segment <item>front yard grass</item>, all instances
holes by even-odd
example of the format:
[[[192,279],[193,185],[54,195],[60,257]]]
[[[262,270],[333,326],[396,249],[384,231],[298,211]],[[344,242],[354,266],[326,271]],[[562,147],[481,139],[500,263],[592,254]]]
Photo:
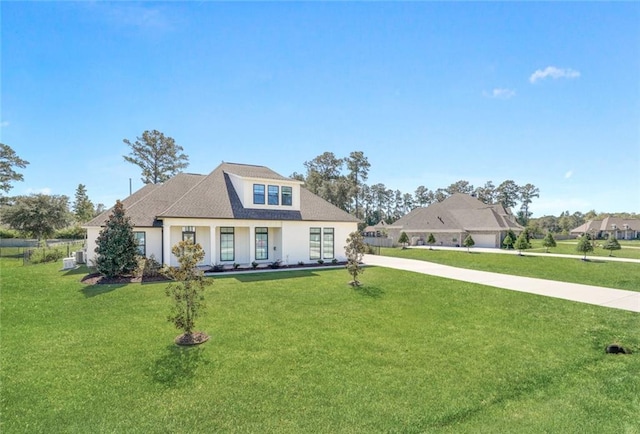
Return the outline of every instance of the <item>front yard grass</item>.
[[[446,432],[552,432],[575,433],[636,432],[640,422],[640,341],[639,314],[382,268],[368,268],[362,277],[363,287],[352,289],[345,270],[310,270],[221,277],[207,290],[208,311],[196,325],[211,335],[211,340],[198,348],[179,348],[171,342],[179,332],[166,320],[170,302],[164,294],[165,283],[100,286],[85,286],[79,282],[86,270],[59,271],[59,263],[21,267],[1,259],[0,431],[4,433],[41,432],[224,432],[297,433]],[[636,355],[606,355],[603,347],[615,341],[632,348]]]
[[[622,248],[611,252],[602,248],[606,240],[596,240],[596,246],[593,251],[588,253],[587,258],[592,257],[592,258],[605,257],[610,255],[614,257],[636,259],[640,259],[640,241],[618,240]],[[549,253],[584,256],[583,254],[576,251],[577,240],[559,240],[556,247],[549,248]],[[531,241],[532,247],[529,251],[539,253],[546,253],[546,248],[542,246],[542,240],[536,239]]]
[[[592,258],[587,262],[573,257],[564,258],[527,255],[527,250],[523,251],[523,256],[518,256],[516,252],[511,255],[492,253],[470,251],[440,250],[436,246],[432,250],[421,248],[417,249],[381,248],[382,255],[421,260],[457,267],[498,273],[545,279],[628,290],[633,291],[640,291],[640,263],[633,263],[606,261],[602,259]]]

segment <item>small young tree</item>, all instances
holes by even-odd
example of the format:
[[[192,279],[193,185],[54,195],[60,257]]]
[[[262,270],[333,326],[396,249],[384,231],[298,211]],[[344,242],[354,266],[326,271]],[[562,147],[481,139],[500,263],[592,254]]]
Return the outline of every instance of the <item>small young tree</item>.
[[[608,240],[604,243],[603,248],[603,249],[608,250],[609,250],[609,255],[607,256],[612,256],[612,251],[615,250],[620,250],[621,246],[618,241],[614,235],[611,235]]]
[[[517,238],[514,244],[514,249],[515,247],[518,251],[518,255],[522,255],[522,251],[527,249],[531,247],[529,242],[527,238],[527,234],[526,231],[524,231],[520,233],[520,234]]]
[[[133,233],[133,229],[129,219],[126,215],[123,204],[118,200],[107,220],[105,228],[101,230],[96,241],[97,246],[95,249],[97,256],[95,263],[97,270],[106,277],[111,277],[129,275],[134,272],[137,266],[138,247]]]
[[[576,249],[579,252],[584,253],[583,261],[584,260],[586,260],[587,253],[591,252],[595,249],[594,248],[588,235],[585,232],[579,239],[577,244]]]
[[[468,248],[468,252],[470,252],[470,247],[474,246],[475,244],[475,242],[472,237],[470,233],[464,240],[462,245]]]
[[[427,240],[427,244],[429,244],[430,248],[431,251],[432,249],[432,245],[436,243],[436,240],[433,234],[431,233],[430,233]]]
[[[512,242],[512,243],[515,243],[516,238],[517,240],[517,235],[512,231],[514,230],[509,229],[507,232],[507,236],[511,238]],[[511,243],[511,248],[513,248],[513,244],[512,244]]]
[[[508,232],[502,243],[506,248],[507,250],[513,248],[514,243],[514,239],[511,237],[509,233]]]
[[[357,231],[349,234],[349,235],[346,241],[345,252],[347,259],[347,263],[346,267],[349,273],[352,277],[352,281],[349,283],[353,286],[361,285],[357,277],[365,271],[360,264],[363,258],[366,248],[362,235]]]
[[[549,248],[553,248],[557,245],[552,233],[548,231],[544,238],[542,244],[544,248],[545,246],[546,252],[547,254],[549,250]]]
[[[203,310],[205,306],[204,301],[204,288],[211,284],[211,280],[206,279],[203,272],[197,268],[197,264],[203,260],[205,254],[200,244],[194,244],[191,239],[186,239],[173,246],[172,253],[178,258],[179,268],[169,268],[167,274],[174,280],[166,289],[166,294],[173,299],[174,303],[171,314],[167,319],[184,333],[176,338],[176,343],[183,345],[192,345],[208,341],[208,336],[202,332],[194,333],[195,321]]]
[[[402,246],[403,249],[405,249],[407,244],[409,243],[409,239],[406,233],[406,232],[403,231],[400,236],[398,240],[398,241]]]

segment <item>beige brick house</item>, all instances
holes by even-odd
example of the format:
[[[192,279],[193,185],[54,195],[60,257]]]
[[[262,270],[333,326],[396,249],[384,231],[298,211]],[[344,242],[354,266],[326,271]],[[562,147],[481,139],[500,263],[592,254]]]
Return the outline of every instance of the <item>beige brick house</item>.
[[[413,245],[425,243],[431,233],[436,239],[436,245],[447,246],[461,246],[464,240],[468,235],[472,236],[476,247],[486,247],[497,248],[502,247],[502,242],[510,229],[517,235],[525,228],[517,223],[512,213],[499,204],[489,205],[467,194],[456,193],[443,201],[431,204],[427,207],[417,208],[386,228],[390,237],[397,241],[402,232],[406,233],[412,241]]]

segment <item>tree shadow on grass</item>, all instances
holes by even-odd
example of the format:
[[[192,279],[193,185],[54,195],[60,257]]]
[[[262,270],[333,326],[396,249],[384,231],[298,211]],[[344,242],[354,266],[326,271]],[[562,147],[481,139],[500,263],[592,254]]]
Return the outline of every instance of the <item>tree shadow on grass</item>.
[[[358,286],[355,286],[354,289],[360,295],[372,298],[378,298],[382,297],[385,293],[380,287],[371,285],[362,285]]]
[[[88,298],[97,296],[102,295],[123,287],[127,285],[121,284],[105,284],[103,285],[90,285],[86,286],[80,290],[84,296]]]
[[[180,346],[171,344],[167,346],[163,354],[153,362],[146,372],[153,382],[158,383],[169,388],[173,388],[191,385],[199,368],[209,363],[204,356],[205,349],[202,345],[196,346]]]
[[[88,268],[85,266],[77,266],[73,268],[68,270],[62,270],[60,271],[64,271],[64,276],[77,275],[81,274],[86,275],[88,272]]]
[[[606,262],[608,261],[599,259],[591,258],[587,257],[586,259],[582,258],[580,259],[581,261],[586,263],[601,264],[608,263]]]

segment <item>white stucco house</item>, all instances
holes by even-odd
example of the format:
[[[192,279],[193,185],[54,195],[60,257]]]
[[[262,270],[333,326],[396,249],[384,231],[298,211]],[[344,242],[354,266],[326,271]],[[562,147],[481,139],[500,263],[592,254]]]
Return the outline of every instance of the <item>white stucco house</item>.
[[[162,264],[177,266],[177,258],[171,254],[172,247],[181,240],[191,238],[203,247],[205,255],[202,265],[269,263],[280,260],[284,266],[300,263],[314,263],[318,261],[345,260],[344,245],[349,234],[357,230],[358,219],[305,189],[300,181],[283,176],[263,166],[229,163],[222,163],[208,175],[180,173],[162,184],[148,184],[122,201],[126,216],[130,218],[141,254],[147,257],[153,255]],[[96,256],[96,240],[112,210],[108,210],[83,226],[87,231],[87,259],[91,265]]]

